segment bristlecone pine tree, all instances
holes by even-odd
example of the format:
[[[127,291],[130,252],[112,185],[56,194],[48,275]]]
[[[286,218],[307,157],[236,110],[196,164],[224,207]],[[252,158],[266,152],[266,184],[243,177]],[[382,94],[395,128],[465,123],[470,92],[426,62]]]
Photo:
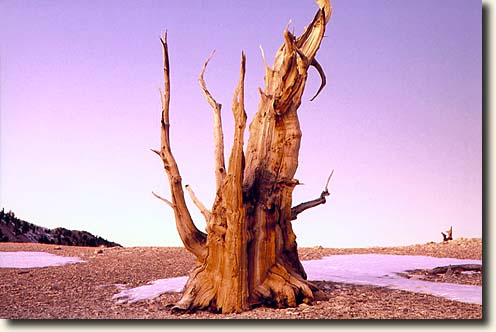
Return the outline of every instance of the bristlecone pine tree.
[[[164,89],[162,93],[161,151],[152,150],[161,157],[170,184],[171,201],[154,194],[173,208],[178,233],[186,249],[196,256],[196,262],[179,302],[173,307],[173,311],[182,312],[203,309],[224,313],[241,312],[259,305],[290,307],[303,303],[311,303],[317,288],[306,280],[306,274],[299,260],[292,223],[303,210],[325,203],[328,194],[327,185],[318,199],[292,206],[292,191],[299,182],[294,177],[297,167],[301,136],[297,110],[300,105],[309,67],[314,65],[323,80],[317,95],[325,84],[325,74],[315,58],[323,38],[326,26],[331,16],[332,8],[329,0],[316,0],[319,8],[313,20],[299,37],[295,37],[287,28],[284,32],[284,43],[276,53],[273,69],[266,64],[264,89],[259,89],[261,99],[255,116],[249,128],[249,139],[245,151],[243,137],[246,124],[244,96],[245,54],[241,54],[240,79],[234,94],[232,109],[235,121],[234,139],[227,169],[224,160],[224,147],[221,117],[221,107],[208,91],[203,76],[210,57],[205,63],[199,78],[200,87],[214,112],[216,198],[210,211],[199,201],[190,187],[185,186],[195,204],[206,219],[206,233],[197,229],[187,208],[179,169],[171,150],[169,132],[169,112],[170,90],[167,35],[161,38],[164,61]]]

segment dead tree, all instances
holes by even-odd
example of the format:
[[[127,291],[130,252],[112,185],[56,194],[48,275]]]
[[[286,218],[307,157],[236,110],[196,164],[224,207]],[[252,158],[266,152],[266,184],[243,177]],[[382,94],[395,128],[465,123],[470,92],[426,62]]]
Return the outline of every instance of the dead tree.
[[[452,233],[452,226],[445,232],[447,233],[441,232],[441,233],[443,237],[443,243],[445,243],[449,241],[449,240],[453,240]]]
[[[210,56],[205,63],[199,78],[200,86],[214,113],[216,195],[212,209],[207,209],[194,194],[190,187],[186,187],[193,201],[205,217],[207,224],[205,232],[200,231],[195,225],[186,205],[181,176],[170,146],[169,127],[169,105],[170,97],[169,62],[167,34],[161,39],[164,59],[164,89],[161,95],[162,108],[161,129],[161,149],[155,152],[161,157],[170,184],[171,200],[157,196],[173,208],[178,233],[185,247],[196,256],[196,263],[190,275],[181,299],[174,307],[174,311],[188,311],[204,309],[225,313],[243,311],[258,305],[268,305],[280,307],[293,306],[303,302],[308,303],[312,301],[316,287],[306,280],[306,275],[298,257],[296,239],[291,223],[304,210],[325,203],[325,197],[329,194],[326,186],[319,198],[292,207],[292,191],[299,182],[294,177],[297,168],[301,136],[297,110],[300,105],[309,67],[315,66],[323,82],[316,95],[321,91],[325,84],[325,74],[315,57],[324,36],[325,28],[330,18],[332,10],[329,0],[316,0],[319,8],[314,18],[301,35],[296,37],[287,28],[284,32],[284,43],[276,53],[272,69],[266,64],[264,89],[259,89],[261,99],[255,116],[249,127],[249,138],[244,151],[244,132],[246,124],[244,101],[245,54],[241,54],[239,82],[234,92],[232,111],[235,122],[234,140],[227,167],[224,158],[224,147],[220,105],[210,93],[204,80],[204,75]]]

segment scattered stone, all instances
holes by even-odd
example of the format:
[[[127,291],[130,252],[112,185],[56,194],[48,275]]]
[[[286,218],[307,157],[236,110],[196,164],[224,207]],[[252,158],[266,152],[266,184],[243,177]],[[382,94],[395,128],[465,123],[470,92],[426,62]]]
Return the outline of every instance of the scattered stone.
[[[18,274],[25,274],[30,273],[30,270],[20,270],[19,269]]]
[[[102,249],[98,249],[93,252],[96,254],[103,254],[104,250]]]
[[[88,263],[47,269],[0,269],[0,316],[9,319],[178,319],[167,310],[167,303],[172,306],[180,300],[181,293],[165,293],[153,302],[140,302],[118,305],[113,302],[112,296],[121,290],[146,284],[152,280],[186,275],[194,265],[196,259],[183,248],[164,247],[156,250],[139,251],[132,248],[112,249],[117,251],[107,252],[108,248],[104,248],[105,254],[94,256],[93,252],[99,248],[61,246],[64,253],[73,256],[83,257]],[[390,319],[429,320],[438,319],[482,319],[483,306],[448,300],[432,296],[422,296],[418,293],[414,293],[377,287],[310,280],[328,296],[328,300],[314,301],[308,309],[304,306],[288,309],[257,307],[241,314],[226,316],[230,318],[251,319],[352,319],[375,320]],[[436,244],[430,245],[385,248],[331,249],[315,250],[311,248],[299,248],[314,260],[320,255],[362,253],[401,254],[416,254],[467,259],[481,259],[482,251],[481,240],[468,240],[461,246],[454,246],[456,239],[446,245]],[[54,246],[35,244],[0,243],[0,249],[4,251],[53,251]],[[185,313],[179,318],[190,319],[222,319],[225,315],[201,311]],[[481,282],[483,272],[469,273],[458,273],[454,270],[456,278]],[[435,282],[445,282],[444,275],[426,275],[420,272],[412,273]],[[33,272],[26,276],[18,275],[19,271]],[[91,256],[100,258],[92,261]]]
[[[301,314],[297,311],[295,311],[288,309],[284,312],[288,315],[298,315]]]

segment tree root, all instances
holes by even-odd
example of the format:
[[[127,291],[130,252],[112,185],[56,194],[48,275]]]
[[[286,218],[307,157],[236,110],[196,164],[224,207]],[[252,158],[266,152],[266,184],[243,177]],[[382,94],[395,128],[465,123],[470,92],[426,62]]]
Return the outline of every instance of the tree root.
[[[290,273],[281,263],[276,263],[269,271],[267,277],[262,284],[255,289],[255,294],[265,303],[279,308],[286,307],[294,307],[301,303],[310,303],[314,298],[312,288],[316,289],[316,286],[304,280],[300,276]]]

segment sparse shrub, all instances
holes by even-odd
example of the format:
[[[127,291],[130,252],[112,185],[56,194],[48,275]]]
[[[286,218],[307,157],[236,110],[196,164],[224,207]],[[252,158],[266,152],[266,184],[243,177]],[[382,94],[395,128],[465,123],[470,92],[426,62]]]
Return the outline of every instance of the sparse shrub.
[[[8,238],[7,236],[3,234],[2,230],[0,228],[0,242],[8,242]],[[3,213],[3,210],[2,211]]]
[[[51,244],[51,242],[46,235],[42,235],[38,241],[39,243],[46,244]]]

